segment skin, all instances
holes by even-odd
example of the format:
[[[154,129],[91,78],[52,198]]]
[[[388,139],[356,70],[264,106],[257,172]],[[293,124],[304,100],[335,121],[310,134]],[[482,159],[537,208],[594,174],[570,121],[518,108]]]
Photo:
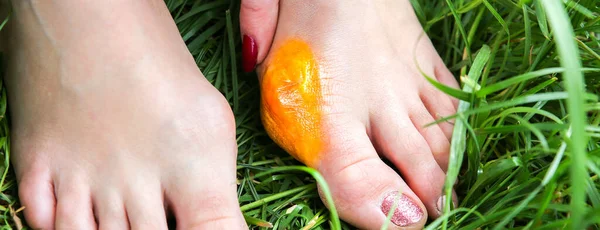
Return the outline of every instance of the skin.
[[[235,127],[230,110],[224,98],[202,77],[161,0],[122,3],[107,1],[87,1],[74,11],[75,2],[63,1],[15,1],[9,47],[8,93],[11,112],[13,131],[11,138],[20,195],[27,221],[35,228],[52,229],[166,229],[166,214],[173,213],[180,229],[246,228],[235,195]],[[447,123],[425,127],[437,117],[455,112],[455,102],[428,84],[415,68],[415,58],[426,73],[446,84],[456,86],[454,79],[445,67],[428,39],[420,36],[422,30],[407,1],[376,1],[286,0],[276,7],[245,0],[242,6],[242,22],[257,23],[262,15],[267,29],[251,32],[256,26],[242,25],[243,32],[256,36],[259,47],[258,57],[267,60],[259,68],[262,82],[267,82],[265,71],[276,57],[277,49],[291,39],[300,39],[309,45],[318,68],[318,77],[311,81],[320,87],[319,119],[307,115],[308,125],[320,129],[321,151],[307,151],[313,147],[299,147],[298,158],[317,152],[318,163],[307,163],[318,169],[328,182],[341,218],[360,228],[377,230],[385,220],[386,201],[400,200],[405,212],[416,209],[404,207],[414,205],[428,212],[404,227],[417,229],[423,226],[427,216],[440,216],[436,206],[441,194],[452,125]],[[389,159],[393,166],[385,165],[380,157]],[[402,199],[390,198],[390,194],[402,194]],[[272,44],[263,40],[260,36],[272,38]],[[306,106],[310,112],[316,106]]]
[[[243,34],[253,36],[258,46],[258,70],[263,97],[263,112],[272,117],[283,116],[287,119],[262,119],[271,137],[293,156],[320,171],[328,183],[341,218],[361,229],[380,229],[393,200],[400,200],[399,212],[390,228],[421,229],[428,217],[435,218],[439,216],[444,181],[452,129],[451,122],[425,126],[438,118],[455,113],[457,101],[437,90],[422,76],[417,65],[428,75],[447,85],[458,87],[457,83],[426,36],[421,36],[423,31],[408,0],[382,0],[378,1],[348,0],[326,0],[308,1],[296,0],[274,1],[243,0],[242,4],[241,25]],[[303,94],[304,84],[296,83],[308,78],[304,76],[287,76],[291,73],[302,73],[304,68],[293,67],[299,63],[313,63],[305,61],[292,62],[300,52],[291,52],[287,58],[281,58],[290,41],[301,40],[311,51],[317,67],[310,79],[317,79],[319,91],[308,97]],[[287,131],[290,126],[316,126],[320,133],[319,152],[301,150],[312,144],[311,135]],[[303,95],[295,98],[319,98],[317,117],[302,112],[316,107],[310,103],[290,103],[285,95]],[[277,8],[279,13],[273,15],[272,8]],[[419,208],[425,214],[417,216]],[[303,121],[299,124],[289,124],[295,121]],[[389,194],[402,194],[394,198]],[[387,164],[381,159],[387,159],[391,164]]]
[[[223,96],[206,80],[197,67],[162,0],[126,1],[82,1],[78,0],[42,1],[23,1],[12,1],[14,9],[10,27],[5,35],[9,61],[6,80],[12,121],[11,138],[12,158],[19,186],[19,194],[27,222],[33,229],[167,229],[167,216],[171,214],[176,220],[179,229],[247,229],[237,201],[235,167],[236,154],[235,125],[232,112]]]

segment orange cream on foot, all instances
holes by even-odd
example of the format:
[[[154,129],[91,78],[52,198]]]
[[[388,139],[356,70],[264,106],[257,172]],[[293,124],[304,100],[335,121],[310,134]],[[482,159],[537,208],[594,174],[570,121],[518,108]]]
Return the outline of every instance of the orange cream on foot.
[[[323,139],[321,134],[322,104],[319,71],[313,52],[307,43],[299,39],[291,39],[286,41],[275,50],[266,66],[261,83],[261,114],[263,123],[268,134],[276,143],[293,156],[300,161],[311,167],[316,167],[319,160],[319,155],[323,147]]]

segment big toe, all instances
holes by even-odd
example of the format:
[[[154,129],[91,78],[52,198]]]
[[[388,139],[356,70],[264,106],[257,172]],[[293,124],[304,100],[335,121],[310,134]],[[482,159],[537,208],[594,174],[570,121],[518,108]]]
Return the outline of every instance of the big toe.
[[[234,180],[226,180],[229,182],[203,182],[198,185],[195,183],[177,183],[176,188],[166,190],[169,201],[170,209],[174,212],[177,222],[177,229],[247,229],[246,225],[240,210],[236,197]],[[213,175],[216,179],[218,175]]]
[[[357,227],[365,229],[379,229],[388,219],[388,214],[391,221],[387,226],[391,229],[419,229],[423,227],[427,219],[427,214],[422,203],[397,173],[383,162],[378,156],[366,133],[364,127],[358,121],[353,129],[351,125],[345,126],[349,129],[336,132],[330,139],[330,144],[323,152],[321,163],[317,166],[330,186],[334,202],[341,218]]]
[[[219,158],[213,160],[217,163],[211,164],[199,164],[201,165],[188,164],[188,167],[182,167],[175,169],[169,174],[174,176],[167,180],[165,194],[169,208],[175,215],[177,225],[177,229],[247,229],[245,221],[241,212],[237,198],[236,189],[235,165],[233,159],[223,161]],[[221,154],[221,156],[229,156],[233,157],[236,154]],[[217,150],[213,152],[223,152]],[[201,182],[198,178],[202,178]]]

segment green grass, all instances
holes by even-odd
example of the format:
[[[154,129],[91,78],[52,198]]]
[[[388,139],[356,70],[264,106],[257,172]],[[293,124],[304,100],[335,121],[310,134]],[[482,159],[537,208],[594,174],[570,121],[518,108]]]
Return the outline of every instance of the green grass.
[[[458,177],[457,191],[460,199],[459,208],[450,211],[450,203],[446,204],[447,214],[428,225],[428,229],[500,229],[504,228],[545,229],[569,228],[578,229],[600,229],[600,104],[597,96],[600,91],[600,16],[600,3],[596,0],[540,0],[528,1],[506,0],[411,0],[418,16],[446,64],[461,81],[462,90],[443,88],[446,92],[463,100],[456,115],[444,119],[454,119],[455,127],[446,189],[447,193]],[[240,73],[240,35],[238,29],[238,2],[233,0],[194,1],[167,0],[168,5],[189,48],[207,79],[225,95],[235,112],[239,150],[237,173],[240,205],[252,229],[268,229],[260,226],[272,226],[277,229],[300,229],[308,226],[317,229],[328,229],[337,224],[320,200],[316,187],[313,170],[303,167],[275,145],[262,129],[258,112],[259,91],[255,74]],[[4,172],[0,184],[0,221],[7,230],[15,226],[14,210],[20,208],[15,195],[16,183],[8,161],[9,155],[7,119],[3,116],[0,127],[0,150],[2,154],[0,172]],[[5,90],[1,91],[0,114],[5,114],[6,106]],[[341,223],[341,229],[352,229],[349,225]]]

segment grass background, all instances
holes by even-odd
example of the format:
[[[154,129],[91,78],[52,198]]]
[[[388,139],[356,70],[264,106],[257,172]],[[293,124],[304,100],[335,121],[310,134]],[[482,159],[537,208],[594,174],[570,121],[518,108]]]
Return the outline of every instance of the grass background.
[[[458,177],[457,190],[460,200],[459,207],[451,211],[448,203],[446,216],[428,224],[428,229],[500,229],[504,228],[543,229],[571,228],[576,229],[600,229],[600,104],[597,96],[600,90],[600,16],[600,3],[596,0],[543,0],[539,1],[495,0],[411,0],[422,24],[448,66],[461,81],[462,90],[454,90],[438,86],[446,92],[463,100],[455,119],[455,127],[447,185],[452,185]],[[266,229],[266,225],[278,229],[331,229],[331,215],[319,199],[313,174],[272,143],[262,128],[258,112],[259,92],[255,74],[245,74],[240,71],[240,36],[238,28],[239,0],[166,0],[167,4],[188,47],[206,78],[225,95],[235,113],[239,151],[237,172],[240,205],[252,229]],[[0,174],[0,225],[2,229],[11,229],[21,225],[22,218],[16,192],[16,184],[9,160],[10,156],[8,119],[3,115],[0,124]],[[6,93],[3,89],[0,100],[0,116],[6,113]],[[343,223],[341,229],[353,228]]]

